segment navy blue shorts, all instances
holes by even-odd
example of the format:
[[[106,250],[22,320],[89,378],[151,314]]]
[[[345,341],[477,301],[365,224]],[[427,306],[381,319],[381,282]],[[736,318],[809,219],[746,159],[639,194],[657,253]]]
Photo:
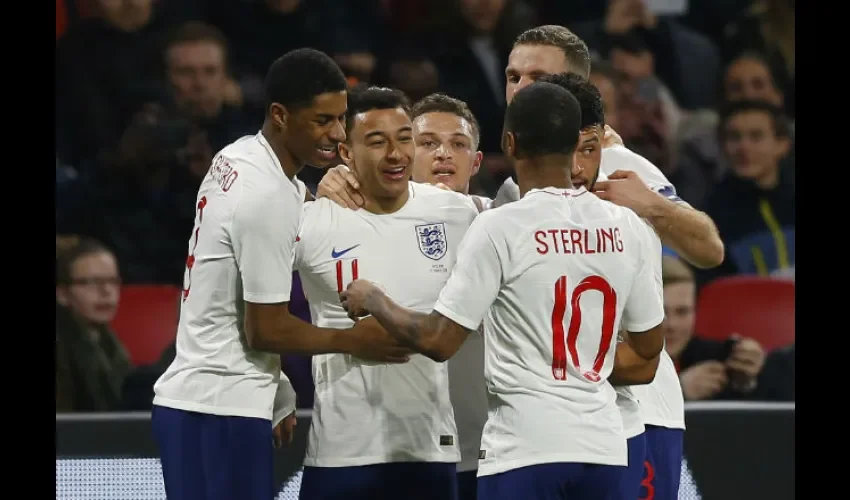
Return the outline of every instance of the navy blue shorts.
[[[680,429],[672,429],[656,426],[646,425],[646,460],[644,464],[645,469],[640,491],[639,500],[677,500],[681,474],[681,467],[683,456],[683,441],[684,431]]]
[[[621,466],[575,463],[551,463],[524,467],[493,475],[480,476],[478,482],[478,500],[634,500],[634,497],[624,498],[620,492],[623,481],[623,476],[627,474],[627,467]]]
[[[627,440],[628,452],[628,462],[627,471],[623,476],[623,481],[621,484],[620,494],[622,498],[637,499],[639,495],[644,474],[644,465],[646,454],[646,436],[644,432]]]
[[[299,496],[299,500],[335,500],[339,499],[354,500],[432,500],[436,499],[457,500],[457,475],[455,463],[397,462],[389,463],[347,467],[320,467],[304,466]]]
[[[275,495],[273,464],[274,451],[271,421],[257,418],[210,415],[158,406],[153,406],[152,421],[154,438],[158,444],[166,494],[169,500],[272,500]]]
[[[472,470],[470,471],[458,472],[457,476],[458,486],[458,500],[477,500],[477,470]]]

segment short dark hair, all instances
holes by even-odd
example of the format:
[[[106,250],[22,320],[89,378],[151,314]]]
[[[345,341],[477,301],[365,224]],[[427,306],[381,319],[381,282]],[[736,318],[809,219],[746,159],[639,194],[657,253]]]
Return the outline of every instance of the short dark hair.
[[[80,258],[93,254],[108,253],[112,256],[112,253],[105,245],[94,239],[86,237],[63,239],[61,242],[57,237],[56,264],[56,285],[61,285],[66,286],[71,285],[74,278],[72,274],[72,269],[74,265]]]
[[[519,159],[551,154],[573,154],[578,143],[581,119],[581,112],[579,104],[575,97],[566,89],[554,84],[545,82],[534,82],[517,93],[507,108],[504,126],[505,132],[513,132],[515,139],[515,156]]]
[[[371,86],[364,84],[360,84],[350,89],[348,95],[348,111],[346,117],[346,131],[349,139],[355,116],[373,110],[379,110],[401,108],[410,116],[410,104],[406,95],[400,90],[385,87]]]
[[[790,125],[788,119],[780,108],[768,102],[760,100],[739,100],[741,101],[727,102],[720,109],[719,134],[720,139],[725,139],[725,128],[730,119],[740,114],[748,112],[758,112],[765,113],[770,119],[777,137],[789,137],[790,129]]]
[[[466,102],[449,96],[442,93],[433,93],[421,99],[413,105],[410,118],[415,119],[424,114],[438,112],[450,113],[463,119],[470,123],[473,133],[473,139],[477,145],[480,139],[480,126],[476,118]]]
[[[341,69],[328,55],[315,49],[303,48],[289,51],[272,63],[265,80],[266,108],[267,114],[272,103],[279,103],[291,111],[310,106],[314,98],[324,93],[345,91],[347,87],[347,81]]]
[[[565,27],[557,25],[544,25],[527,30],[519,35],[514,42],[514,47],[521,45],[543,45],[556,47],[562,50],[572,71],[586,77],[591,69],[591,60],[588,47],[578,36]]]
[[[562,74],[548,75],[543,76],[536,81],[552,83],[557,85],[569,91],[575,97],[579,104],[581,111],[581,129],[583,130],[592,126],[604,126],[605,122],[603,104],[601,95],[597,87],[587,80],[576,74],[572,73],[560,73]]]

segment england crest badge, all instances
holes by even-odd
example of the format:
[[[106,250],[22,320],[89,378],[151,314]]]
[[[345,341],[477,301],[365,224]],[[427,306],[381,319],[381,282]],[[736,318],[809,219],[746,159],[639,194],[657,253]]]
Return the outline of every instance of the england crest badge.
[[[446,254],[447,250],[446,232],[444,223],[435,223],[433,224],[425,224],[415,226],[420,251],[427,257],[433,260],[439,260]]]

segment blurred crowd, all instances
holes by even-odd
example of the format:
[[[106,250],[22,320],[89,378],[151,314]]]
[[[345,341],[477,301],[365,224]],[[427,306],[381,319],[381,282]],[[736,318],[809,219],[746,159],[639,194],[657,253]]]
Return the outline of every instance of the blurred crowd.
[[[198,187],[216,151],[240,136],[257,132],[264,118],[262,79],[271,62],[290,49],[310,46],[332,55],[352,83],[365,82],[402,89],[413,101],[438,90],[467,102],[481,124],[482,169],[472,180],[471,193],[492,196],[510,172],[498,149],[505,103],[506,61],[516,35],[539,24],[563,24],[587,42],[594,56],[591,79],[603,95],[606,119],[630,148],[649,159],[673,182],[681,198],[712,216],[726,245],[726,261],[717,269],[692,272],[693,293],[715,278],[737,274],[795,276],[794,0],[569,0],[57,0],[56,91],[57,357],[57,411],[143,409],[150,406],[152,383],[174,356],[171,345],[158,362],[137,367],[110,325],[117,311],[122,284],[158,283],[181,286]],[[718,375],[719,351],[687,361],[694,325],[693,314],[673,327],[685,344],[674,346],[687,399],[793,399],[793,345],[770,354],[760,350],[759,370],[743,382]],[[792,377],[771,393],[755,389],[763,371],[785,370],[790,362]],[[291,379],[309,384],[309,367],[297,359],[288,363]],[[299,175],[314,191],[323,173],[307,168]],[[311,406],[312,391],[302,390],[300,406]],[[676,310],[683,312],[694,308],[693,300]]]

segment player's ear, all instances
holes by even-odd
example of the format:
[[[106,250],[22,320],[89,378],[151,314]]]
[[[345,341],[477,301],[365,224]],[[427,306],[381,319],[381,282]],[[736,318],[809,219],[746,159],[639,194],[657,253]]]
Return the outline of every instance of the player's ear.
[[[269,110],[269,114],[271,118],[273,123],[280,129],[286,129],[287,124],[289,119],[289,113],[287,109],[282,105],[278,103],[271,103]]]
[[[472,165],[471,176],[475,175],[479,172],[483,158],[483,154],[480,150],[475,153],[474,159]]]
[[[515,157],[515,137],[513,133],[508,131],[504,131],[502,137],[502,150],[505,156],[509,158]]]
[[[351,148],[349,144],[342,142],[338,146],[339,155],[345,165],[351,169],[355,169],[355,164]]]

